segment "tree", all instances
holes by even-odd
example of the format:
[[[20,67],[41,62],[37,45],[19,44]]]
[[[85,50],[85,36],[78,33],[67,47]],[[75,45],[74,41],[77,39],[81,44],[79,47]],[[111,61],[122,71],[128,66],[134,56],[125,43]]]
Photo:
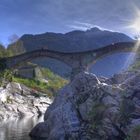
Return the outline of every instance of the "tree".
[[[18,40],[18,41],[14,43],[9,45],[7,49],[7,54],[8,52],[9,56],[12,56],[24,53],[26,51],[23,45],[23,42],[20,40]]]
[[[7,54],[5,47],[1,44],[0,45],[0,58],[2,58],[8,55]]]

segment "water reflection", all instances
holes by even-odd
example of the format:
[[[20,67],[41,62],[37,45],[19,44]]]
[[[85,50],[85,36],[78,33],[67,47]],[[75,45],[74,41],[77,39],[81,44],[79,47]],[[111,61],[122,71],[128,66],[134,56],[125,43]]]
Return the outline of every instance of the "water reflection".
[[[11,120],[4,122],[0,123],[0,140],[31,140],[30,136],[29,138],[29,133],[31,130],[37,123],[42,121],[43,119],[43,117],[39,118],[39,119],[34,117],[32,118],[26,118],[18,120]]]

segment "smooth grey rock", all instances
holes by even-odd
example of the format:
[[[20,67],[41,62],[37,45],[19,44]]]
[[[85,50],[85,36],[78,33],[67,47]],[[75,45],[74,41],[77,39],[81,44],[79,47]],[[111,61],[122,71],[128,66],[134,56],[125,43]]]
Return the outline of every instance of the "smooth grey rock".
[[[36,97],[32,94],[32,90],[23,85],[18,83],[12,82],[7,85],[5,89],[4,88],[0,88],[0,102],[1,106],[0,111],[0,121],[5,120],[10,118],[12,119],[29,116],[36,116],[41,115],[45,113],[46,109],[52,102],[52,100],[46,97]]]
[[[32,137],[36,137],[39,139],[43,137],[47,140],[119,140],[126,139],[126,137],[132,129],[139,123],[140,109],[140,95],[139,97],[140,89],[140,77],[138,72],[137,74],[126,72],[128,73],[114,76],[114,80],[110,79],[112,82],[112,84],[108,82],[110,80],[105,78],[100,82],[95,75],[84,72],[79,74],[67,85],[59,91],[58,96],[54,100],[54,101],[48,108],[45,114],[44,118],[44,122],[36,126],[30,133]],[[117,81],[113,83],[113,80]]]

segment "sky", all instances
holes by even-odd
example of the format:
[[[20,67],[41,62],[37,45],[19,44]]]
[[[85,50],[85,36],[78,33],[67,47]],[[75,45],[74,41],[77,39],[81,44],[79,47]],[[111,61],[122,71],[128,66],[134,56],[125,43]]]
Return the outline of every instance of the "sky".
[[[137,29],[140,24],[140,4],[139,0],[0,0],[0,42],[6,45],[24,34],[38,34],[48,32],[59,32],[64,33],[75,29],[84,30],[91,28],[95,26],[105,29],[121,32],[125,33],[131,36],[133,36],[140,33],[140,26],[138,31]]]

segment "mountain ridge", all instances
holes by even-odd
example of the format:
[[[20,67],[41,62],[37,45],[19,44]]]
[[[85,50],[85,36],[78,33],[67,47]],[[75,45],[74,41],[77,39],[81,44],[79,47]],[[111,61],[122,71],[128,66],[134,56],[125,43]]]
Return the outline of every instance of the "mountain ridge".
[[[67,33],[54,33],[50,32],[36,35],[26,34],[21,37],[17,42],[8,46],[8,49],[12,50],[13,54],[17,49],[16,54],[20,54],[24,52],[32,51],[38,49],[47,48],[51,50],[66,52],[75,52],[91,50],[103,47],[110,44],[120,42],[133,41],[133,39],[126,35],[122,33],[109,31],[105,30],[100,30],[100,29],[96,27],[97,28],[93,28],[86,31],[75,30]],[[67,66],[62,63],[52,59],[48,58],[43,58],[45,59],[40,59],[33,61],[33,62],[38,64],[49,68],[56,73],[62,76],[67,75],[70,73],[71,69]],[[110,60],[114,61],[116,61],[117,65],[111,63],[111,64],[113,68],[112,70],[104,70],[104,71],[108,71],[108,74],[109,75],[119,72],[121,68],[125,62],[128,55],[124,54],[125,55],[121,55],[115,56],[116,55],[111,56]],[[104,66],[105,65],[109,67],[110,67],[109,63],[106,61],[110,61],[106,60],[100,64],[96,67],[94,65],[95,71],[92,70],[95,74],[100,75],[106,76],[106,74],[104,75],[103,71]]]
[[[30,51],[36,49],[42,48],[43,47],[47,47],[52,50],[58,50],[71,52],[72,51],[78,51],[79,49],[82,51],[99,48],[110,44],[113,43],[121,42],[126,41],[132,41],[132,39],[128,36],[122,33],[117,32],[113,32],[105,30],[100,30],[100,29],[96,27],[86,31],[75,30],[70,32],[64,33],[58,33],[48,32],[41,34],[34,35],[30,34],[26,34],[21,37],[18,41],[8,46],[8,48],[13,46],[16,43],[20,41],[21,43],[22,41],[22,46],[26,51]]]

